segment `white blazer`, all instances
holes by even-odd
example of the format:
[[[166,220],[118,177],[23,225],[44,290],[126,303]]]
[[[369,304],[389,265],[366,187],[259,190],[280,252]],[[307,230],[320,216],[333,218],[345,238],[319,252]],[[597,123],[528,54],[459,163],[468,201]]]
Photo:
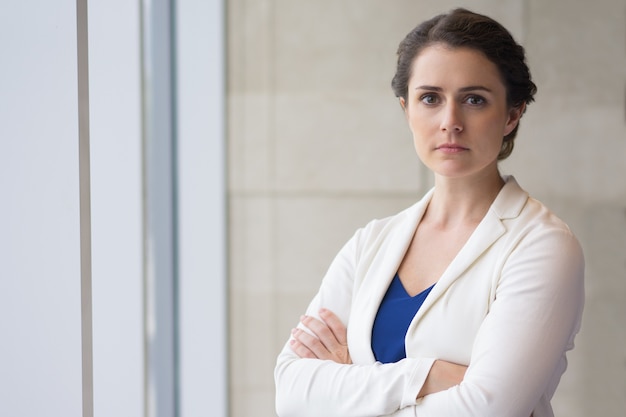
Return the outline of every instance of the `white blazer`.
[[[463,417],[553,417],[550,400],[567,365],[565,354],[571,348],[580,326],[584,299],[584,261],[580,245],[567,226],[539,202],[529,197],[512,177],[505,177],[505,184],[482,221],[440,278],[411,322],[405,340],[407,358],[396,363],[384,364],[376,362],[371,347],[372,326],[381,301],[405,254],[414,233],[432,196],[433,189],[419,202],[395,216],[371,222],[355,234],[334,259],[306,313],[317,318],[320,307],[336,313],[348,327],[348,345],[353,364],[345,365],[323,360],[299,358],[286,343],[278,357],[275,372],[277,412],[279,416],[354,417],[380,416]],[[469,366],[462,383],[448,390],[415,400],[436,358]]]

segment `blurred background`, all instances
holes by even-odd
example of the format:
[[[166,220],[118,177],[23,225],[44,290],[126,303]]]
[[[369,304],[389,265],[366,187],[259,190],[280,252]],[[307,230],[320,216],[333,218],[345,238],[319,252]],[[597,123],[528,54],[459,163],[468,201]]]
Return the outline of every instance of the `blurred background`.
[[[0,3],[0,197],[0,416],[164,416],[274,417],[273,369],[276,356],[316,290],[332,258],[357,229],[373,218],[389,216],[417,201],[433,182],[417,159],[402,111],[390,88],[398,43],[417,23],[459,5],[489,15],[504,24],[525,48],[538,93],[522,120],[514,152],[500,168],[565,220],[580,239],[586,255],[586,303],[582,329],[553,403],[557,417],[623,417],[626,412],[626,4],[625,0],[583,2],[531,0],[418,1],[414,0],[162,0],[88,2],[88,15],[76,7],[87,2],[33,0]]]

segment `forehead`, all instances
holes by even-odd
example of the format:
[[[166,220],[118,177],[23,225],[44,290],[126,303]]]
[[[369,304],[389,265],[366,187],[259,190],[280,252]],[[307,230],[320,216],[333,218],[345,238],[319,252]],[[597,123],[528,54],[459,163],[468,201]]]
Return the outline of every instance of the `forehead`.
[[[469,48],[453,48],[438,43],[424,48],[413,61],[411,75],[409,83],[410,88],[419,85],[428,85],[446,88],[460,88],[470,85],[481,85],[496,90],[505,90],[500,73],[496,65],[492,62],[480,51]]]

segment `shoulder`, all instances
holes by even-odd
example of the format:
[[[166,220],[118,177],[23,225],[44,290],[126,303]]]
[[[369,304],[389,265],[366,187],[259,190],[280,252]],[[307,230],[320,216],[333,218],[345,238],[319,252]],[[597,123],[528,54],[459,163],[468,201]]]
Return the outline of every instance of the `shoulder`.
[[[510,207],[515,209],[508,211],[508,215],[500,218],[507,231],[506,246],[509,250],[509,255],[507,259],[509,266],[516,265],[519,269],[529,268],[534,265],[554,270],[558,269],[564,271],[579,271],[581,275],[584,268],[584,257],[582,248],[577,238],[568,225],[545,205],[538,200],[529,196],[516,182],[510,191],[509,200],[513,202]]]
[[[530,196],[527,191],[520,187],[516,180],[511,176],[505,178],[506,182],[505,186],[500,194],[494,202],[492,208],[500,218],[509,231],[516,231],[523,234],[533,233],[554,233],[570,239],[576,239],[569,226],[545,205],[538,200]]]

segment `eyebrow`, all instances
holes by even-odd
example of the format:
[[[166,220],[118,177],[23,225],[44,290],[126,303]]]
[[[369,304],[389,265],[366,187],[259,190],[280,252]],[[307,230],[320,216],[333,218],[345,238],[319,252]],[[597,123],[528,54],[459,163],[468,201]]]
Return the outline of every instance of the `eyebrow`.
[[[469,86],[459,89],[459,92],[480,91],[492,92],[492,90],[484,86],[477,85],[475,86]],[[423,90],[440,92],[444,90],[440,87],[426,85],[422,85],[415,88],[417,90]]]

